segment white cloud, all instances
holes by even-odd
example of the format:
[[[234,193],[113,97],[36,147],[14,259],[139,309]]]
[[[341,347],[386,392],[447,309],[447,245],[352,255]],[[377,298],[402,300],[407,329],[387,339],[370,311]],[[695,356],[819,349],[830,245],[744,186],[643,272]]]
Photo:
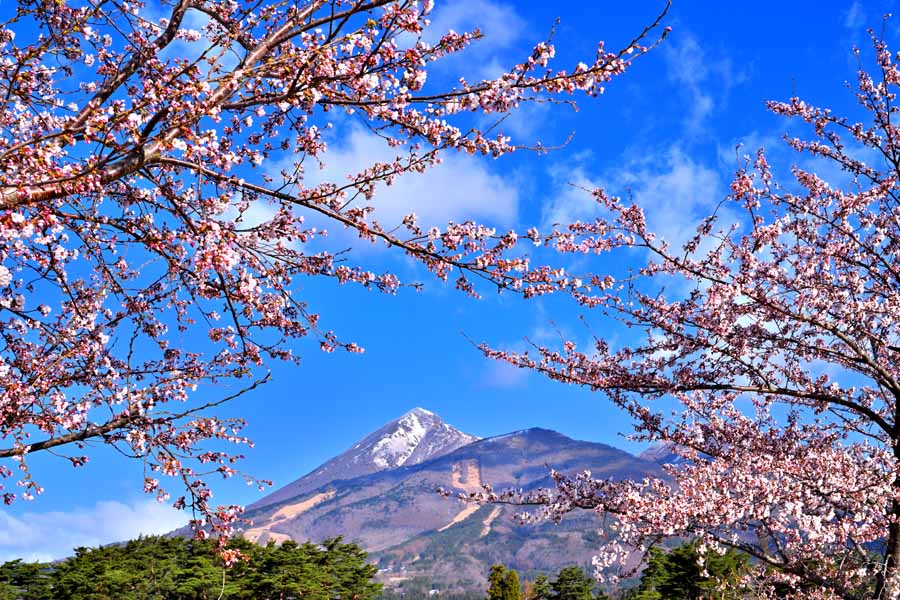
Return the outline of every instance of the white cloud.
[[[492,225],[508,226],[514,224],[517,215],[519,198],[516,183],[488,170],[489,159],[446,150],[442,163],[421,173],[409,173],[398,176],[390,186],[380,184],[370,204],[375,208],[374,218],[386,227],[396,227],[407,213],[416,212],[420,226],[444,226],[449,221],[459,222],[469,219],[479,220]],[[390,148],[382,138],[354,126],[342,140],[329,146],[324,168],[310,167],[307,173],[307,186],[324,180],[340,185],[347,182],[347,175],[361,172],[376,162],[390,163],[403,152],[403,148]]]
[[[864,27],[867,21],[867,16],[864,8],[859,0],[855,0],[851,5],[849,9],[844,13],[844,27],[854,32]]]
[[[695,129],[700,126],[713,109],[714,103],[712,96],[708,93],[705,82],[709,75],[709,68],[706,55],[694,36],[686,34],[677,41],[664,47],[664,54],[670,80],[681,85],[691,106],[690,112],[686,118],[686,124],[689,129]]]
[[[452,68],[454,70],[465,69],[463,73],[469,80],[493,78],[501,74],[511,65],[500,58],[503,51],[509,50],[520,40],[522,32],[526,30],[525,20],[515,11],[512,5],[486,0],[444,0],[437,3],[429,26],[423,38],[430,43],[434,43],[444,34],[451,30],[458,32],[480,30],[484,37],[459,54],[452,55],[436,63],[438,69]]]
[[[591,190],[604,187],[603,185],[587,178],[581,170],[575,170],[565,182],[558,182],[564,186],[548,205],[544,207],[543,223],[545,230],[556,224],[564,225],[578,221],[592,220],[597,217],[605,214],[591,194]]]
[[[487,361],[482,381],[485,387],[493,389],[517,389],[525,387],[530,375],[531,370],[517,367],[507,362],[498,360],[486,359]]]
[[[745,166],[745,159],[749,157],[751,166],[758,150],[763,149],[771,164],[773,160],[776,155],[779,163],[790,159],[789,152],[793,154],[778,132],[765,134],[755,131],[733,140],[726,144],[719,144],[717,150],[717,156],[723,168],[727,169],[729,174],[733,174],[740,167]]]
[[[544,209],[544,225],[593,219],[604,214],[586,189],[603,188],[610,194],[621,196],[630,195],[634,202],[644,209],[649,229],[673,245],[682,244],[693,235],[699,222],[715,210],[726,193],[725,187],[716,171],[694,160],[675,146],[658,154],[644,156],[611,172],[592,179],[583,169],[556,174],[557,181],[569,183]]]
[[[585,153],[576,157],[573,162],[578,166],[571,170],[553,169],[551,173],[559,191],[550,202],[543,206],[542,225],[546,230],[556,224],[566,224],[581,220],[591,220],[601,215],[601,208],[590,194],[590,190],[606,187],[606,183],[599,179],[588,175],[583,165],[590,159],[590,153]]]
[[[551,109],[563,109],[563,106],[555,106],[542,102],[524,102],[501,117],[503,121],[498,124],[495,130],[512,136],[512,143],[527,146],[536,146],[540,143],[547,147],[560,146],[566,141],[566,132],[548,131],[547,122],[553,117],[550,113]],[[484,115],[481,120],[480,127],[484,130],[494,125],[499,120],[497,115]],[[539,133],[551,136],[543,138],[537,137]]]
[[[681,244],[694,234],[698,223],[714,211],[726,193],[717,173],[710,168],[697,162],[676,148],[672,148],[665,154],[631,171],[626,170],[618,184],[631,188],[636,204],[643,206],[650,229],[672,244]]]
[[[457,223],[470,220],[489,226],[505,229],[514,227],[518,216],[519,198],[519,183],[514,176],[497,174],[488,168],[493,159],[479,155],[475,156],[447,149],[441,153],[442,162],[421,172],[408,172],[397,176],[391,184],[376,183],[374,196],[368,202],[361,195],[352,202],[358,206],[371,206],[375,211],[369,216],[387,230],[395,229],[409,213],[416,213],[418,226],[426,230],[433,225],[443,230],[450,221]],[[321,156],[323,162],[306,161],[303,184],[307,189],[326,182],[341,186],[348,185],[353,177],[378,163],[391,163],[406,153],[403,146],[392,149],[384,139],[355,125],[348,125],[344,130],[346,134],[328,142],[328,151]],[[328,231],[327,245],[333,252],[336,246],[353,247],[358,240],[357,233],[320,214],[300,208],[294,209],[305,217],[305,226]],[[241,215],[240,228],[252,228],[270,220],[276,215],[277,206],[265,199],[255,199]],[[272,162],[266,169],[267,175],[278,181],[282,179],[281,172],[294,173],[293,158]],[[233,206],[223,214],[223,219],[231,220],[239,216]],[[366,242],[357,246],[364,250],[379,249],[383,246]],[[291,245],[296,249],[304,247],[303,243],[294,241]],[[325,243],[318,239],[311,248],[319,249],[316,244]],[[349,200],[354,190],[347,190]]]
[[[186,524],[187,520],[185,513],[150,498],[128,504],[117,501],[102,501],[91,507],[79,507],[68,511],[28,512],[15,516],[0,510],[0,562],[20,558],[29,561],[48,561],[72,555],[73,548],[80,546],[92,547],[132,539],[140,535],[161,534],[169,532]]]
[[[513,6],[490,0],[443,0],[437,3],[432,14],[429,41],[435,41],[441,35],[450,30],[460,32],[478,29],[485,35],[483,43],[500,48],[506,48],[514,44],[520,37],[524,24],[522,17],[517,14]]]
[[[747,73],[736,71],[731,60],[720,53],[712,57],[700,44],[695,36],[685,31],[663,47],[663,55],[667,64],[669,79],[680,86],[684,97],[689,106],[684,121],[685,128],[692,133],[701,129],[718,104],[722,104],[730,89],[748,78]]]
[[[209,73],[210,65],[208,60],[215,57],[223,70],[230,70],[238,65],[242,51],[239,45],[235,44],[228,50],[221,46],[214,45],[211,39],[206,33],[206,27],[211,23],[211,18],[206,14],[198,10],[193,9],[185,12],[180,27],[181,31],[190,30],[200,33],[199,39],[193,40],[188,40],[180,38],[172,40],[159,54],[159,58],[163,60],[184,59],[191,61],[198,61],[205,53],[207,57],[196,65],[205,76]],[[161,19],[170,19],[173,10],[163,2],[151,1],[143,5],[139,11],[140,18],[152,23],[159,24]]]
[[[718,146],[718,156],[721,164],[728,169],[727,175],[731,175],[739,164],[743,165],[745,157],[749,156],[751,168],[758,149],[763,148],[774,177],[784,189],[797,191],[796,182],[791,170],[795,166],[819,176],[833,188],[854,189],[853,175],[844,169],[841,163],[830,159],[812,155],[807,152],[797,152],[786,143],[777,130],[767,134],[752,132],[727,144]],[[861,161],[871,167],[878,169],[886,169],[886,162],[883,156],[878,150],[861,144],[849,135],[845,135],[843,141],[845,153],[853,159]],[[789,136],[810,140],[815,139],[812,130],[804,124],[784,120],[779,124],[789,132]]]
[[[536,320],[529,335],[521,340],[491,344],[491,348],[519,354],[530,353],[533,359],[537,356],[536,347],[560,347],[564,341],[574,342],[579,351],[590,355],[595,348],[595,335],[584,322],[559,323],[551,320],[546,306],[540,299],[534,305]],[[483,373],[480,382],[484,387],[496,389],[516,389],[526,387],[533,370],[526,368],[519,368],[505,361],[485,358]],[[614,345],[618,340],[618,336],[613,334],[608,337],[607,341]]]

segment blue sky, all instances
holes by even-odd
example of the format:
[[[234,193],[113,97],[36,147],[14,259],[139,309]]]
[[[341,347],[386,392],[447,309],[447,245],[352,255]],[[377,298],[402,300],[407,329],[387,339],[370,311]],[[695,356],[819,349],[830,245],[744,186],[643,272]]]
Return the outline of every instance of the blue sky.
[[[891,11],[891,2],[696,2],[676,0],[666,20],[674,31],[660,48],[640,59],[626,75],[610,84],[604,97],[580,101],[577,113],[562,107],[530,107],[511,117],[506,126],[519,142],[559,143],[575,132],[569,145],[542,157],[522,153],[496,160],[453,156],[433,172],[400,183],[379,198],[385,211],[413,210],[436,223],[471,215],[509,228],[583,215],[590,208],[583,193],[568,184],[602,185],[615,194],[631,193],[644,205],[651,223],[673,239],[687,230],[726,193],[738,142],[751,152],[763,144],[783,167],[793,159],[779,140],[790,124],[766,112],[763,101],[796,96],[841,110],[854,102],[843,83],[855,76],[854,43],[867,49],[866,27],[881,27],[881,14]],[[521,348],[524,338],[552,342],[558,331],[582,341],[591,335],[578,321],[579,309],[562,298],[527,302],[488,293],[476,302],[423,275],[424,292],[403,291],[394,297],[308,280],[297,290],[321,315],[325,326],[365,347],[364,355],[321,354],[314,343],[298,344],[301,366],[273,365],[273,382],[227,406],[223,413],[245,417],[256,448],[248,450],[244,470],[283,485],[352,445],[354,441],[415,406],[426,407],[469,434],[488,436],[534,426],[549,427],[575,438],[604,442],[634,451],[641,449],[621,436],[629,432],[629,422],[599,396],[484,360],[469,340],[487,341],[498,347]],[[32,468],[46,492],[36,500],[0,511],[0,560],[18,556],[44,558],[62,556],[74,545],[103,543],[146,532],[162,532],[179,524],[183,517],[141,494],[141,466],[102,450],[80,471],[46,456],[34,461]],[[463,29],[479,25],[487,36],[477,48],[437,69],[433,77],[488,75],[524,56],[560,17],[556,40],[560,67],[591,57],[599,38],[618,49],[662,9],[662,1],[548,3],[529,0],[437,0],[435,27]],[[346,129],[333,141],[328,164],[337,174],[380,151],[362,130]],[[214,486],[219,502],[250,503],[260,492],[236,482]],[[413,277],[408,264],[376,249],[363,247],[361,257],[375,266],[388,264]],[[613,338],[624,334],[614,325],[592,320],[593,334]]]

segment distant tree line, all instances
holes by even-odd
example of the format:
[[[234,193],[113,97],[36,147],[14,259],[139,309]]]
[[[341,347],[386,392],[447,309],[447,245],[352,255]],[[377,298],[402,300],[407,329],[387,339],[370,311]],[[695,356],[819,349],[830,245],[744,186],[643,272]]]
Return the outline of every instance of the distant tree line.
[[[93,548],[76,548],[74,556],[55,563],[29,563],[17,560],[0,565],[0,600],[332,600],[421,599],[429,596],[430,585],[383,593],[382,586],[374,581],[377,568],[366,562],[367,554],[354,544],[345,544],[339,537],[320,544],[288,542],[260,546],[241,539],[232,539],[229,546],[244,553],[248,559],[226,569],[212,542],[177,537],[142,537],[124,544]],[[724,553],[702,552],[695,541],[668,549],[651,548],[645,568],[633,587],[611,591],[598,589],[596,581],[579,566],[565,566],[553,577],[541,573],[530,579],[521,579],[517,571],[500,564],[490,567],[487,594],[438,592],[442,600],[689,600],[739,600],[751,593],[742,583],[751,563],[747,555],[734,551]]]
[[[542,574],[537,576],[533,581],[525,581],[522,587],[517,571],[498,564],[491,567],[488,580],[487,600],[604,600],[608,597],[600,591],[595,592],[596,581],[581,568],[576,566],[562,568],[554,579]]]
[[[320,544],[288,542],[260,546],[241,539],[233,539],[229,545],[245,554],[247,559],[225,570],[212,542],[171,537],[145,537],[122,544],[97,548],[77,548],[74,556],[56,563],[28,563],[17,560],[0,565],[0,600],[258,600],[373,600],[381,593],[381,585],[374,582],[375,567],[366,563],[367,554],[354,544],[345,544],[339,537]]]
[[[486,600],[606,600],[613,598],[628,600],[735,600],[746,597],[748,591],[742,584],[743,577],[748,573],[749,559],[747,555],[731,550],[721,554],[714,552],[701,552],[696,542],[690,542],[670,549],[652,548],[639,580],[633,588],[607,593],[597,588],[596,581],[579,566],[563,567],[553,579],[543,574],[521,584],[517,571],[498,564],[490,568]]]

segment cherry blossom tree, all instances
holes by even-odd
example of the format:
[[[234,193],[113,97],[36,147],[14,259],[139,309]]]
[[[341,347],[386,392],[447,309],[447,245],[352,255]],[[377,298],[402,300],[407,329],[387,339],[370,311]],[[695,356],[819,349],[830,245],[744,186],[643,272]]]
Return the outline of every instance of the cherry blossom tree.
[[[698,539],[705,550],[735,548],[754,556],[760,594],[791,591],[801,598],[900,598],[900,130],[897,99],[900,54],[892,54],[882,36],[874,35],[874,66],[867,68],[863,53],[854,90],[861,119],[844,118],[796,98],[767,104],[772,112],[797,120],[808,135],[785,139],[801,158],[788,175],[771,166],[764,151],[743,158],[718,212],[704,219],[683,244],[670,245],[649,229],[644,213],[654,209],[596,190],[597,219],[562,226],[537,240],[563,253],[611,255],[607,263],[634,267],[586,278],[586,286],[571,291],[589,313],[623,323],[634,334],[625,345],[598,339],[587,351],[570,340],[514,353],[483,346],[484,354],[602,394],[635,418],[637,438],[665,443],[681,458],[666,466],[669,477],[635,482],[599,480],[586,473],[571,478],[555,473],[556,489],[528,493],[488,491],[475,499],[536,505],[521,517],[559,519],[574,509],[592,509],[613,517],[619,535],[604,546],[595,560],[600,574],[622,575],[613,568],[661,540],[674,537]],[[813,171],[838,173],[831,184]]]
[[[476,282],[535,295],[574,287],[557,268],[535,266],[514,249],[519,237],[470,221],[434,228],[420,227],[412,211],[396,223],[379,221],[376,188],[399,177],[428,171],[448,151],[497,157],[519,148],[497,128],[479,129],[477,115],[502,115],[526,102],[559,101],[578,92],[593,97],[666,34],[659,18],[622,49],[611,52],[600,42],[595,57],[564,70],[549,67],[555,51],[550,40],[536,44],[531,54],[494,79],[443,86],[426,80],[431,64],[478,41],[479,31],[424,37],[434,3],[430,0],[315,0],[247,2],[228,0],[58,0],[23,0],[0,28],[0,435],[0,491],[6,504],[42,491],[29,469],[29,456],[41,451],[60,455],[79,467],[89,459],[89,444],[102,442],[145,463],[145,491],[166,499],[159,475],[182,479],[188,493],[172,502],[194,511],[197,531],[227,536],[241,508],[212,505],[206,475],[235,475],[238,455],[220,450],[222,441],[244,443],[240,419],[218,419],[209,410],[263,382],[266,362],[295,360],[296,340],[311,337],[323,351],[361,352],[361,348],[324,328],[296,285],[315,277],[392,293],[408,283],[391,272],[372,272],[328,237],[323,222],[412,259],[438,280],[453,278],[458,289],[476,296]],[[324,182],[316,174],[327,157],[327,131],[353,118],[378,135],[397,157]],[[195,388],[230,381],[239,383],[229,396],[198,400]]]

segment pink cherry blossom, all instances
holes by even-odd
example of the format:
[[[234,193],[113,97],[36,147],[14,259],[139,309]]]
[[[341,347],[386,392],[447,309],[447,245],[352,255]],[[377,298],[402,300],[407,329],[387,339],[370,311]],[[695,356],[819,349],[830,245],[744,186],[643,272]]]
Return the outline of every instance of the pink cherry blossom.
[[[534,505],[522,519],[559,519],[574,509],[591,509],[614,521],[616,532],[594,560],[602,576],[629,575],[635,554],[668,537],[697,538],[710,549],[736,548],[756,557],[754,581],[762,597],[773,597],[776,583],[795,590],[794,598],[900,598],[900,132],[897,126],[898,57],[874,33],[875,63],[871,73],[860,67],[855,93],[868,119],[857,123],[796,98],[768,104],[771,111],[809,124],[809,139],[788,138],[789,146],[847,174],[848,182],[829,183],[809,170],[794,166],[793,181],[778,181],[762,149],[739,166],[720,212],[700,222],[695,234],[679,247],[670,246],[649,229],[642,206],[595,190],[600,216],[596,221],[565,225],[542,235],[529,231],[528,239],[566,254],[604,254],[622,258],[605,264],[630,264],[637,255],[647,259],[629,271],[583,275],[568,291],[582,306],[627,324],[634,333],[628,344],[614,344],[599,337],[588,349],[567,340],[558,347],[538,345],[524,353],[481,347],[486,355],[601,394],[635,418],[637,439],[664,443],[683,459],[667,467],[667,477],[640,481],[600,480],[586,473],[571,478],[555,473],[556,489],[531,493],[486,491],[470,499]],[[560,290],[562,273],[551,271],[527,288],[532,295]],[[519,280],[527,283],[540,269],[529,269]]]
[[[659,17],[619,53],[600,47],[592,59],[570,72],[550,66],[555,48],[546,41],[499,78],[442,87],[426,76],[433,62],[465,49],[479,34],[447,32],[430,44],[422,34],[434,2],[409,0],[308,0],[254,4],[213,0],[174,0],[157,21],[143,3],[24,3],[0,33],[0,250],[0,436],[5,442],[0,454],[17,468],[0,467],[0,490],[6,503],[41,493],[27,458],[34,452],[51,451],[81,465],[90,441],[108,444],[146,464],[145,491],[164,501],[171,481],[187,490],[173,505],[191,511],[198,535],[228,536],[241,516],[240,507],[213,505],[206,476],[234,477],[240,455],[207,449],[227,442],[244,445],[243,420],[212,417],[213,408],[266,382],[264,364],[296,360],[293,341],[312,337],[324,351],[363,352],[358,345],[322,327],[316,309],[305,301],[299,282],[315,276],[389,293],[416,283],[361,267],[319,228],[305,224],[310,215],[355,232],[362,241],[384,243],[470,295],[478,293],[470,278],[531,295],[578,288],[555,267],[532,267],[526,259],[509,253],[517,238],[467,220],[424,235],[412,215],[398,223],[378,223],[367,200],[377,201],[377,183],[428,170],[450,151],[496,156],[517,150],[507,135],[471,128],[461,112],[502,113],[521,105],[578,93],[593,97],[663,37]],[[396,151],[396,157],[333,181],[312,181],[305,169],[326,159],[328,148],[321,134],[347,113],[359,116]],[[198,385],[217,390],[229,381],[234,393],[202,402],[195,399]],[[197,16],[207,23],[199,31],[185,28]],[[181,47],[204,50],[184,58]]]

